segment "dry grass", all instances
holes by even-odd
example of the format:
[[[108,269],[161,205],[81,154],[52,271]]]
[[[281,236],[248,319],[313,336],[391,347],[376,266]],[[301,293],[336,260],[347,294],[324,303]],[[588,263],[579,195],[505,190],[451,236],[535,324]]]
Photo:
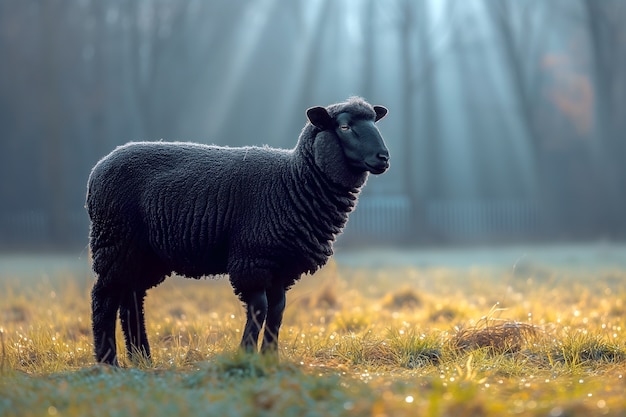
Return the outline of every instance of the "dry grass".
[[[448,342],[451,348],[455,350],[467,351],[484,348],[488,349],[492,354],[502,354],[520,352],[524,347],[531,346],[535,342],[539,340],[544,333],[540,327],[533,324],[494,318],[490,315],[482,318],[476,325],[468,327],[459,326],[455,327],[454,332]]]
[[[626,410],[623,400],[626,367],[625,320],[626,270],[580,271],[539,267],[511,270],[430,268],[345,269],[332,264],[312,277],[306,277],[290,291],[281,336],[279,365],[261,357],[236,354],[245,313],[226,280],[186,280],[173,277],[149,293],[146,305],[148,332],[153,350],[153,364],[127,365],[120,332],[117,343],[127,368],[117,371],[94,364],[91,344],[89,294],[92,278],[69,273],[31,278],[0,276],[0,415],[181,415],[388,416],[553,415],[557,416],[622,415]]]

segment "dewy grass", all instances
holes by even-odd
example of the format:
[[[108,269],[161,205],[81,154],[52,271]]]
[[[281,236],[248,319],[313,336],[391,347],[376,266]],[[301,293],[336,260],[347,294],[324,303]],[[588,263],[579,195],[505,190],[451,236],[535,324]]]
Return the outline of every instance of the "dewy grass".
[[[617,342],[608,340],[606,336],[599,334],[581,330],[580,329],[572,332],[568,332],[563,336],[555,341],[555,345],[552,350],[551,354],[554,361],[560,362],[571,367],[581,366],[588,366],[593,367],[603,363],[609,364],[625,362],[626,356],[626,351],[623,345]]]
[[[24,280],[0,276],[0,394],[0,416],[83,415],[124,416],[216,415],[225,416],[499,416],[508,414],[546,416],[623,415],[626,365],[624,286],[626,271],[575,271],[545,267],[510,270],[425,268],[348,269],[332,264],[312,277],[305,277],[290,291],[280,341],[280,363],[260,355],[241,354],[237,350],[245,314],[226,280],[185,280],[174,276],[148,294],[146,305],[148,333],[153,347],[151,362],[129,363],[118,329],[121,370],[93,363],[88,280],[70,275]]]

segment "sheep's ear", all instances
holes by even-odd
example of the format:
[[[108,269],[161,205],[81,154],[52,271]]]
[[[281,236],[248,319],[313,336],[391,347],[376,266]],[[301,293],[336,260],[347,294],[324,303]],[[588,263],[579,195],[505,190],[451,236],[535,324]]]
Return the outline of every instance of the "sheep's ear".
[[[335,124],[334,120],[332,118],[324,107],[317,106],[307,109],[306,114],[309,121],[316,127],[322,130],[333,129]]]
[[[377,105],[373,106],[376,116],[375,120],[376,122],[380,120],[385,117],[388,112],[387,108],[386,108],[383,106]]]

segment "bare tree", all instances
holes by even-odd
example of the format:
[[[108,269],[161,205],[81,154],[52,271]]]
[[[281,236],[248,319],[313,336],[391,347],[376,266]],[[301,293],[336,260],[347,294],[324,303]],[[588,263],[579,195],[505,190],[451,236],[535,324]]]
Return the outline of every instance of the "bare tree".
[[[626,14],[626,6],[624,2],[611,0],[603,1],[583,0],[582,4],[586,15],[591,51],[595,99],[594,114],[597,142],[600,149],[601,179],[605,202],[596,208],[605,212],[599,218],[606,233],[619,235],[626,230],[626,223],[622,219],[626,210],[626,170],[624,162],[626,158],[626,142],[624,138],[626,123],[624,115],[626,111],[626,30],[622,22]]]
[[[63,17],[67,15],[67,3],[44,2],[41,7],[40,14],[42,29],[40,33],[43,47],[43,67],[47,69],[41,73],[44,78],[41,94],[44,113],[45,117],[44,121],[46,128],[46,140],[42,143],[46,157],[44,161],[46,174],[45,179],[45,189],[47,196],[47,203],[50,219],[49,223],[51,238],[60,243],[65,243],[68,237],[67,210],[67,182],[63,172],[66,162],[63,150],[65,143],[62,126],[64,113],[63,108],[65,101],[61,90],[61,86],[65,75],[62,68],[62,52],[61,48],[65,25]]]
[[[223,68],[219,60],[229,55],[235,47],[232,43],[233,32],[238,28],[237,23],[243,7],[241,0],[208,2],[195,0],[150,0],[142,2],[124,2],[122,12],[131,22],[126,28],[129,41],[126,64],[130,74],[130,84],[136,102],[135,107],[140,125],[141,136],[149,139],[178,137],[183,115],[191,110],[190,106],[197,94],[200,86],[209,91],[216,91],[221,86],[212,78],[212,73]]]
[[[292,51],[291,58],[287,75],[281,83],[284,88],[276,93],[279,97],[277,101],[276,114],[287,115],[294,115],[293,122],[274,123],[270,130],[270,136],[284,142],[279,143],[283,146],[293,146],[294,142],[293,133],[299,130],[304,121],[304,109],[314,104],[309,101],[318,81],[318,75],[325,45],[322,35],[333,21],[328,17],[332,15],[333,0],[323,0],[319,1],[310,16],[305,16],[301,3],[307,0],[294,0],[290,2],[292,8],[289,12],[291,17],[300,23],[293,36],[293,40],[290,44]]]
[[[376,2],[373,0],[364,0],[364,16],[362,24],[362,42],[363,48],[361,94],[366,98],[371,100],[375,81],[375,76],[374,72],[376,51],[376,34],[378,33],[376,29]]]
[[[452,2],[446,3],[447,13],[445,20],[433,26],[430,21],[430,4],[424,1],[398,0],[398,21],[402,94],[401,100],[403,131],[403,162],[406,192],[410,202],[412,212],[410,229],[411,239],[418,240],[433,231],[427,230],[426,215],[426,205],[429,200],[438,198],[438,194],[442,189],[440,143],[440,119],[438,101],[439,96],[436,87],[436,66],[449,45],[440,41],[446,38],[455,28],[455,7]]]
[[[537,114],[538,108],[537,103],[540,98],[541,78],[540,63],[542,29],[547,26],[532,20],[543,19],[541,3],[535,0],[520,2],[509,0],[485,0],[485,8],[492,23],[499,43],[505,70],[510,77],[513,94],[512,95],[517,101],[517,109],[522,118],[522,125],[526,132],[526,136],[533,144],[536,152],[540,135],[538,131]]]

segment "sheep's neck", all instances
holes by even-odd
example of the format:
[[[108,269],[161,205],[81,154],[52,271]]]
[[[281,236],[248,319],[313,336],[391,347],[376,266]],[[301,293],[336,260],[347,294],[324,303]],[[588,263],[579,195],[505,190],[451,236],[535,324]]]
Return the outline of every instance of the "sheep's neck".
[[[314,218],[317,223],[324,226],[332,236],[325,235],[325,239],[334,240],[334,236],[341,231],[347,220],[347,214],[354,209],[358,195],[367,175],[365,173],[363,179],[350,184],[341,184],[334,181],[316,165],[311,154],[304,152],[294,152],[295,161],[292,165],[292,170],[289,176],[292,184],[288,185],[291,190],[290,195],[295,206],[309,217]]]

